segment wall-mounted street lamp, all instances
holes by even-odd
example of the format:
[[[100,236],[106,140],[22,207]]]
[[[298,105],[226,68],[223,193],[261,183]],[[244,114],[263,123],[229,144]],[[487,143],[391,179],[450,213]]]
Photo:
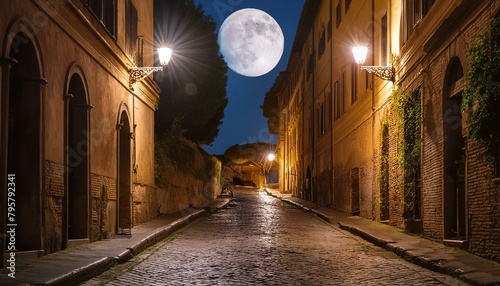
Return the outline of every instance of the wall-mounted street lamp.
[[[361,66],[361,70],[365,70],[370,73],[372,73],[378,77],[382,79],[387,80],[394,82],[395,80],[395,72],[393,66]],[[356,63],[360,64],[364,64],[367,54],[368,50],[368,46],[357,46],[352,48],[352,50]]]
[[[274,153],[269,153],[266,157],[266,163],[269,162],[269,168],[267,169],[265,169],[265,165],[267,164],[264,164],[264,170],[265,174],[266,184],[268,184],[270,180],[269,175],[270,172],[273,164],[276,157]]]
[[[172,55],[172,49],[168,48],[159,48],[158,50],[160,66],[158,67],[131,67],[129,71],[130,78],[129,81],[130,88],[132,88],[134,83],[141,81],[150,75],[151,73],[159,71],[163,71],[168,64]]]
[[[267,155],[267,160],[270,161],[274,161],[275,157],[275,154],[271,153]]]

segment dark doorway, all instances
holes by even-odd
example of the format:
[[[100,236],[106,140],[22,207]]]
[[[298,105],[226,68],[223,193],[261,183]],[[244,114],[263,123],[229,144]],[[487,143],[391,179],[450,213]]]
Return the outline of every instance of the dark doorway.
[[[10,222],[17,224],[16,231],[16,247],[18,251],[41,250],[41,244],[41,126],[41,94],[44,84],[41,78],[38,58],[33,44],[27,35],[20,33],[15,36],[14,43],[23,43],[11,47],[9,56],[17,62],[11,68],[7,109],[8,119],[7,136],[8,140],[7,147],[7,173],[15,175],[16,195],[15,221]]]
[[[70,80],[68,92],[67,140],[68,143],[66,147],[67,157],[67,173],[68,179],[67,202],[67,235],[68,239],[80,239],[88,237],[89,215],[89,161],[88,106],[86,94],[83,82],[81,78],[78,74],[74,74]]]
[[[462,98],[460,93],[444,101],[444,107],[445,109],[443,115],[445,116],[444,123],[444,177],[444,238],[448,239],[465,240],[465,223],[466,217],[465,212],[466,208],[465,195],[465,141],[462,132],[462,125],[461,127],[462,116],[460,107]]]
[[[131,135],[129,119],[127,113],[123,111],[120,117],[119,143],[118,146],[118,166],[119,173],[118,175],[119,179],[118,214],[118,234],[130,234],[132,226],[131,197]]]
[[[444,83],[445,89],[443,97],[443,118],[444,140],[443,146],[444,154],[444,160],[443,164],[444,172],[444,186],[443,203],[444,219],[443,223],[445,240],[451,240],[466,241],[466,200],[465,177],[465,166],[466,158],[465,139],[462,132],[462,114],[461,110],[463,85],[459,84],[464,78],[463,70],[459,57],[453,57],[448,66]]]

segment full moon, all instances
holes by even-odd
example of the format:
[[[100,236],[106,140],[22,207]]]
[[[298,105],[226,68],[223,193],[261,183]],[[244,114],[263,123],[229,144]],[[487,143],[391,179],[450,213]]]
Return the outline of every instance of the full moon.
[[[284,37],[280,27],[273,17],[266,13],[260,10],[251,8],[245,8],[235,12],[225,19],[220,28],[218,38],[221,53],[229,67],[235,72],[241,75],[251,77],[255,77],[263,75],[272,70],[278,63],[282,56],[284,45]]]

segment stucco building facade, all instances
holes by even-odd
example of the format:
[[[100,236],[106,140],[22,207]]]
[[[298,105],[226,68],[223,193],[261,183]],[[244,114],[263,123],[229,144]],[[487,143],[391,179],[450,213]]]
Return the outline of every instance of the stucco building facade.
[[[14,214],[17,256],[37,257],[82,243],[86,243],[122,233],[129,233],[134,223],[132,192],[143,192],[154,185],[154,112],[160,90],[151,77],[130,86],[129,68],[137,66],[154,66],[154,46],[147,43],[153,41],[153,0],[27,0],[9,1],[0,10],[1,65],[0,70],[1,160],[0,173],[2,190],[0,226],[3,235],[9,227],[9,212]],[[8,198],[15,198],[15,207],[7,210]],[[2,236],[2,254],[6,249],[6,236]],[[6,187],[15,182],[15,190]]]
[[[338,210],[385,223],[452,245],[493,260],[500,260],[500,215],[500,187],[498,183],[498,164],[488,165],[483,159],[484,147],[467,138],[467,112],[462,112],[462,93],[467,83],[465,77],[469,64],[468,51],[478,35],[488,30],[492,19],[498,17],[500,1],[425,1],[421,0],[375,1],[326,0],[322,1],[306,1],[287,68],[280,77],[279,108],[281,119],[279,149],[281,190]],[[360,45],[369,48],[364,64],[356,64],[351,49]],[[391,73],[385,80],[365,70],[360,66],[377,66]]]

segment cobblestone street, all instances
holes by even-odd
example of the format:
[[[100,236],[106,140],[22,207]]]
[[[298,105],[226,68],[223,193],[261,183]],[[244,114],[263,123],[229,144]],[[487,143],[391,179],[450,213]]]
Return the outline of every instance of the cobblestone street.
[[[197,221],[182,229],[155,247],[134,258],[131,262],[117,266],[84,284],[87,285],[339,285],[468,285],[450,276],[433,272],[408,262],[392,253],[375,246],[318,218],[314,215],[303,210],[287,204],[256,189],[236,189],[235,199],[227,208]]]

